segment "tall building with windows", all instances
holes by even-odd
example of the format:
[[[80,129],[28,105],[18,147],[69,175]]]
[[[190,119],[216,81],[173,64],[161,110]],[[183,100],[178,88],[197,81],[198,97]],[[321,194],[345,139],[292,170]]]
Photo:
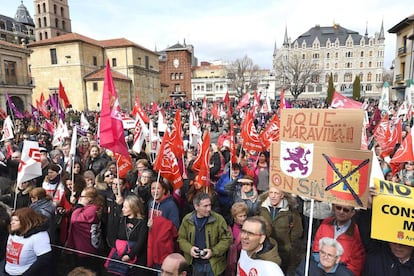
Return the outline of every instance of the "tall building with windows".
[[[383,23],[378,31],[373,36],[369,36],[367,30],[363,36],[355,31],[350,30],[343,27],[338,24],[331,26],[324,27],[317,25],[301,35],[292,42],[288,37],[286,28],[283,44],[280,48],[275,48],[273,56],[273,66],[277,77],[280,73],[277,68],[280,63],[284,62],[286,63],[295,58],[306,61],[318,73],[306,87],[300,97],[326,97],[327,88],[330,74],[332,73],[336,90],[348,96],[352,95],[352,87],[356,76],[360,76],[361,88],[361,96],[374,97],[379,97],[383,85],[384,55],[385,40]],[[281,90],[284,85],[282,78],[277,78],[278,82],[277,86]]]
[[[35,31],[35,25],[33,20],[29,12],[25,6],[22,1],[18,7],[14,18],[9,17],[5,15],[0,15],[0,40],[1,40],[16,44],[26,44],[31,42],[35,40],[34,29]]]
[[[396,50],[394,64],[394,87],[396,94],[399,99],[404,98],[405,90],[407,84],[407,80],[411,79],[412,81],[414,78],[414,14],[413,14],[403,19],[387,31],[396,35]]]
[[[71,32],[71,21],[69,13],[69,9],[68,0],[34,0],[34,14],[35,32],[35,36],[37,41],[47,39],[66,34]]]

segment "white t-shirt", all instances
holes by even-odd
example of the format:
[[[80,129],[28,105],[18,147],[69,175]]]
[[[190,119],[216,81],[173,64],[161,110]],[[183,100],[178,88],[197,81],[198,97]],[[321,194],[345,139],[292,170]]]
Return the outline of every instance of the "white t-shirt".
[[[270,261],[260,260],[253,259],[248,256],[245,250],[241,250],[241,252],[238,264],[238,275],[243,276],[266,276],[270,275],[275,276],[284,276],[284,274],[280,267],[275,263]]]
[[[50,241],[48,233],[46,231],[42,231],[32,235],[26,239],[22,236],[14,235],[9,235],[6,252],[6,262],[5,269],[8,274],[13,275],[20,275],[30,268],[31,265],[37,260],[37,256],[39,256],[51,251]]]
[[[46,190],[46,194],[52,197],[53,202],[55,206],[58,206],[63,196],[65,191],[64,187],[62,183],[56,184],[51,184],[47,182],[43,182],[42,187],[42,188]],[[56,193],[55,191],[56,189]]]

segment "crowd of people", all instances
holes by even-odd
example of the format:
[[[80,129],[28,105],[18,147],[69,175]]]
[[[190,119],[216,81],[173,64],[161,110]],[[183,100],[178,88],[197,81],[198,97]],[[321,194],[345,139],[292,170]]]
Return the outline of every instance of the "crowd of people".
[[[151,144],[147,143],[139,153],[129,150],[134,166],[124,177],[119,175],[116,159],[112,153],[99,145],[97,134],[97,114],[93,112],[86,113],[91,129],[78,136],[75,156],[69,156],[72,149],[70,136],[57,146],[52,146],[52,134],[42,130],[30,117],[18,121],[15,139],[3,141],[0,157],[0,275],[94,275],[157,275],[207,275],[212,276],[251,275],[253,269],[260,275],[305,275],[306,255],[310,256],[309,275],[414,275],[414,247],[370,239],[371,209],[358,210],[351,206],[316,202],[313,228],[309,229],[309,200],[283,191],[269,184],[269,151],[255,152],[243,151],[241,136],[236,134],[234,142],[238,145],[237,162],[231,162],[230,149],[229,120],[234,120],[235,132],[239,134],[242,118],[237,111],[230,117],[215,118],[210,115],[201,123],[201,127],[219,134],[210,146],[210,185],[203,185],[199,175],[191,168],[199,150],[189,143],[189,106],[201,115],[202,101],[167,103],[163,106],[169,127],[173,122],[175,110],[181,109],[185,155],[180,159],[183,187],[175,189],[153,169],[154,156],[150,153]],[[24,139],[39,141],[42,175],[16,185]],[[385,179],[411,186],[414,186],[414,160],[408,160],[398,172],[392,171],[387,161],[379,157]],[[298,108],[327,108],[322,100],[292,101],[291,106]],[[273,113],[258,114],[255,123],[258,133],[279,107],[275,101],[272,105]],[[377,111],[378,101],[371,100],[366,108],[372,121]],[[127,145],[132,149],[134,129],[125,132]],[[306,252],[307,231],[312,231],[312,252]],[[372,144],[380,157],[381,147],[371,138]],[[72,110],[67,113],[71,119],[79,117],[79,113]],[[367,132],[370,137],[377,120]],[[405,122],[407,132],[411,122]]]

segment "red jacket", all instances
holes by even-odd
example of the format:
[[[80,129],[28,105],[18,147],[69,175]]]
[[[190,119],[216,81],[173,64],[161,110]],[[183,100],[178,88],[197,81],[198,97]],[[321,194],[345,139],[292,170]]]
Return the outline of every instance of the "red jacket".
[[[170,254],[176,252],[176,240],[178,236],[178,232],[176,227],[172,221],[162,216],[153,216],[152,221],[153,219],[152,225],[149,231],[148,238],[147,264],[147,266],[152,267],[154,264],[161,265],[165,258]]]
[[[361,275],[364,266],[365,260],[365,249],[362,242],[359,231],[358,227],[352,220],[351,224],[346,232],[341,234],[337,237],[337,241],[343,246],[344,252],[340,260],[342,262],[357,276]],[[319,252],[319,240],[325,237],[334,238],[334,219],[335,218],[331,217],[324,220],[316,232],[315,237],[313,244],[313,252]]]

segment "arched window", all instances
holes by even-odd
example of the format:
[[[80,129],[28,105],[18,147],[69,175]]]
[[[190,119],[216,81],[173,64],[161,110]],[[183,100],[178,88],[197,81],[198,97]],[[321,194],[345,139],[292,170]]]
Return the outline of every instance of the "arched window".
[[[44,17],[43,18],[44,23],[43,21],[44,24],[43,24],[46,28],[47,24],[47,19],[48,18]]]
[[[43,39],[42,34],[43,33],[39,33],[39,40],[42,40]]]
[[[62,29],[65,30],[66,30],[66,27],[65,22],[66,21],[62,20]]]
[[[59,27],[59,23],[58,25],[59,21],[58,18],[55,18],[55,27],[58,28]]]
[[[42,25],[41,22],[41,18],[38,18],[38,26],[40,29]]]
[[[368,82],[372,81],[372,74],[370,71],[367,76],[367,81],[370,81]]]
[[[41,8],[39,3],[37,6],[37,11],[40,15],[41,11]]]
[[[57,12],[57,8],[56,4],[53,5],[54,13],[55,15]]]
[[[47,4],[43,3],[43,12],[46,13],[46,5]]]
[[[48,33],[46,32],[43,34],[45,35],[45,39],[48,39]]]
[[[62,6],[60,10],[61,10],[61,16],[64,17],[64,8]]]
[[[338,82],[338,75],[336,72],[333,77],[333,81],[336,82]]]
[[[362,72],[359,74],[360,81],[361,81],[362,83],[363,79],[364,76]]]

